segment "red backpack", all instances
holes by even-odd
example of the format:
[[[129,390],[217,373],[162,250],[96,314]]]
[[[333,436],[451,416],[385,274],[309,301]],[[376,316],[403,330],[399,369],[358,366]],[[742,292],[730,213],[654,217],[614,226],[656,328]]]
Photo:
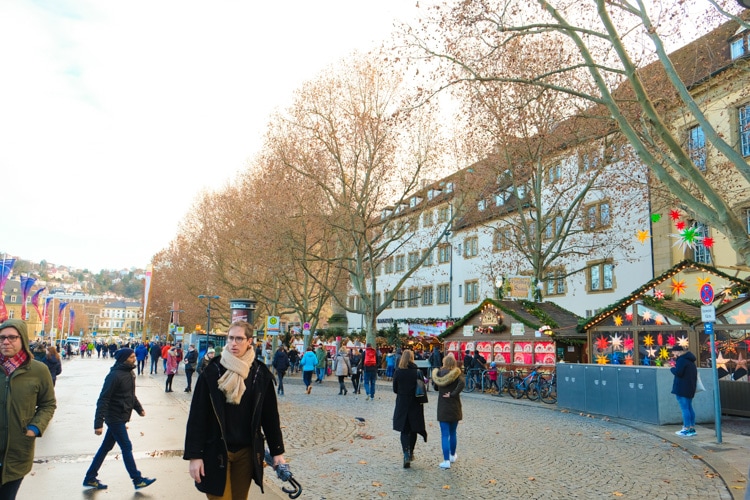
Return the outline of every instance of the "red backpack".
[[[366,349],[365,353],[364,366],[376,366],[376,354],[374,349]]]

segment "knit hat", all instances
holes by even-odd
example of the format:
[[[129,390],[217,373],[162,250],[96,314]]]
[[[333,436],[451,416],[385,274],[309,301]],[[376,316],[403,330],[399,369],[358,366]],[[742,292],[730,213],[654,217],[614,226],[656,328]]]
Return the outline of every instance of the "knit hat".
[[[684,349],[681,345],[677,344],[673,346],[672,351],[673,352],[679,352],[684,351]]]
[[[207,353],[208,354],[215,354],[215,349],[213,348],[208,348]]]
[[[128,348],[122,348],[115,352],[115,356],[116,362],[121,363],[127,360],[134,352],[132,349]]]

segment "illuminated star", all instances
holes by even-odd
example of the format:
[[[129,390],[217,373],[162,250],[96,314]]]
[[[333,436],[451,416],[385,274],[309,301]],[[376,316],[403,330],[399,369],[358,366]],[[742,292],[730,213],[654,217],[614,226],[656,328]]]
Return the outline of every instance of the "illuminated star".
[[[683,221],[679,221],[676,223],[676,227],[678,231],[682,231],[685,229],[686,225],[687,224]]]
[[[676,341],[676,339],[674,335],[670,335],[667,340],[668,345],[671,347],[672,347],[675,345]]]
[[[665,318],[663,315],[659,314],[655,317],[655,322],[657,325],[661,325],[665,323]]]
[[[634,341],[632,337],[626,337],[624,340],[623,344],[625,352],[626,351],[632,351],[634,346]]]
[[[719,352],[716,359],[716,364],[717,368],[723,368],[723,369],[728,371],[726,364],[727,362],[731,361],[731,360],[724,358],[722,353],[719,350]]]
[[[623,322],[622,317],[619,315],[615,315],[614,318],[614,322],[616,326],[621,326]]]
[[[602,336],[596,338],[596,347],[601,350],[604,350],[608,348],[609,344],[609,343],[608,339]]]
[[[632,312],[627,312],[626,315],[626,319],[627,321],[632,323],[633,317],[633,316]]]
[[[665,359],[665,360],[669,358],[669,353],[666,347],[662,347],[659,352],[659,356],[661,359]]]
[[[744,358],[740,353],[737,360],[735,360],[736,367],[735,369],[737,370],[741,368],[743,368],[747,370],[747,360],[748,359]]]
[[[628,365],[632,365],[633,363],[633,358],[631,354],[629,354],[625,356],[625,364]]]
[[[657,344],[660,346],[664,345],[663,344],[663,336],[660,332],[657,336]]]
[[[682,229],[678,228],[680,234],[670,234],[670,236],[678,240],[672,246],[679,246],[684,252],[688,249],[693,249],[702,238],[699,234],[696,225],[691,227]]]
[[[652,313],[649,311],[645,311],[642,315],[643,321],[646,322],[650,321],[652,317]]]
[[[681,216],[678,210],[671,210],[669,214],[670,218],[674,221],[678,220]]]
[[[645,244],[645,242],[650,236],[649,231],[645,230],[638,230],[636,236],[636,237],[641,244]]]
[[[689,342],[687,337],[683,336],[678,339],[677,340],[677,344],[685,349],[688,348]]]
[[[746,324],[750,318],[750,316],[740,309],[738,309],[735,315],[728,317],[731,319],[737,324]]]
[[[684,280],[682,280],[678,281],[673,278],[672,279],[671,289],[673,293],[674,294],[679,296],[682,293],[684,293],[686,289],[686,285]]]
[[[643,338],[643,342],[645,346],[652,346],[654,343],[654,341],[653,337],[649,334],[648,334]]]
[[[610,337],[612,347],[615,348],[620,348],[622,345],[622,339],[618,333]]]
[[[710,237],[705,237],[702,239],[702,243],[705,248],[710,249],[714,244],[714,238]]]
[[[659,222],[661,218],[661,214],[656,213],[651,215],[651,220],[654,224],[655,223]]]
[[[703,285],[708,284],[710,283],[711,279],[710,277],[706,278],[697,277],[696,280],[696,286],[699,291],[703,286]]]
[[[664,291],[658,289],[654,291],[654,297],[657,299],[664,299]]]
[[[646,352],[649,357],[655,357],[656,355],[656,349],[652,347],[650,347],[646,349]]]
[[[597,359],[597,364],[599,364],[603,365],[608,364],[608,359],[606,355],[597,355],[596,361]]]

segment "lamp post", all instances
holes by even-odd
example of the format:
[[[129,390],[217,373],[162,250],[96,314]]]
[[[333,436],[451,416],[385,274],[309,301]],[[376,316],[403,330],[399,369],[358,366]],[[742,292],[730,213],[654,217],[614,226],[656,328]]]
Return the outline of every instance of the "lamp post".
[[[211,332],[210,328],[211,322],[211,299],[220,299],[220,296],[216,295],[199,295],[198,298],[201,299],[207,299],[208,303],[206,311],[207,311],[207,326],[206,330],[207,336],[207,346],[211,341]]]
[[[496,290],[496,298],[499,300],[503,300],[503,289],[504,279],[502,275],[501,275],[496,278],[495,284]]]

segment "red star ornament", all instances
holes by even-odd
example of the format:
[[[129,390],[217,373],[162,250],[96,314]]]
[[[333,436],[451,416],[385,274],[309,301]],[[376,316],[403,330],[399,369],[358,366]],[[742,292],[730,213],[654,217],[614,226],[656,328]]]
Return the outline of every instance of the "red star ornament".
[[[601,336],[596,339],[596,343],[597,349],[604,350],[608,348],[609,344],[609,340],[606,338],[602,336]]]
[[[686,223],[683,221],[678,221],[676,224],[676,228],[680,231],[684,230],[686,226]]]
[[[711,237],[705,237],[702,239],[702,243],[705,248],[710,249],[714,244],[714,239]]]
[[[677,221],[681,216],[678,210],[672,210],[669,212],[669,216],[673,221]]]

